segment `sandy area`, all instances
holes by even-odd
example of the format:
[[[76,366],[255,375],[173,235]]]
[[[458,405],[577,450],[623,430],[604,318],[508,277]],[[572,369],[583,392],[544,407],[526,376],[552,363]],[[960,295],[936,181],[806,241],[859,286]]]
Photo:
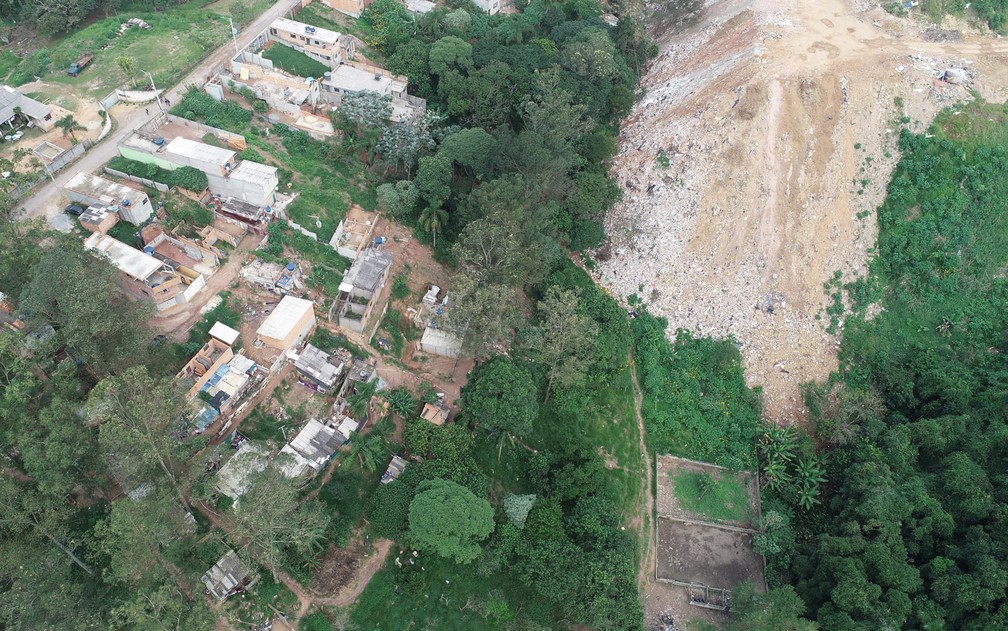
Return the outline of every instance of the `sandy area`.
[[[987,100],[1003,102],[1008,91],[1008,42],[973,33],[941,32],[910,19],[895,19],[874,5],[855,6],[840,0],[813,3],[790,0],[720,0],[709,4],[699,24],[680,34],[658,39],[662,51],[641,82],[646,93],[624,124],[612,170],[626,194],[606,220],[612,244],[598,253],[600,281],[622,297],[637,293],[653,312],[669,318],[671,336],[679,326],[707,335],[736,337],[741,345],[748,383],[764,388],[764,415],[779,422],[802,421],[805,412],[798,395],[799,383],[825,379],[836,366],[837,336],[826,333],[828,296],[823,286],[839,270],[846,281],[864,273],[876,233],[874,214],[895,162],[899,118],[909,116],[911,129],[923,130],[940,108],[970,96],[966,88],[976,88]],[[947,68],[967,69],[967,85],[943,84],[934,78]]]

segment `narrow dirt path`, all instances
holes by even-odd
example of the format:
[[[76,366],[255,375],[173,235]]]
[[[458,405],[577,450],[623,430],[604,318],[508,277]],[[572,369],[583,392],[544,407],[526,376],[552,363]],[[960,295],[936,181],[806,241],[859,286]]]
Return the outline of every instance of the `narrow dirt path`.
[[[299,618],[307,614],[310,605],[344,607],[353,603],[360,595],[377,572],[381,569],[388,554],[395,542],[387,539],[378,539],[374,542],[375,552],[367,557],[356,571],[354,576],[343,589],[333,596],[321,596],[309,590],[301,590],[311,601],[307,608],[303,600],[301,610],[298,615]]]
[[[641,517],[647,530],[647,541],[646,548],[642,556],[638,574],[638,587],[642,594],[645,586],[655,575],[655,537],[653,479],[653,470],[644,436],[645,430],[642,415],[643,394],[640,388],[632,349],[629,358],[634,396],[635,415],[638,426],[640,450],[645,471],[645,484],[643,492],[643,509]]]
[[[296,628],[301,618],[308,614],[313,606],[327,606],[344,607],[352,604],[363,591],[374,576],[381,568],[394,542],[387,539],[376,539],[374,542],[375,552],[367,556],[343,589],[333,596],[322,596],[303,586],[283,570],[276,570],[276,576],[299,600],[299,610],[289,623],[292,628]],[[213,525],[227,533],[232,533],[233,527],[231,521],[211,508],[204,501],[195,501],[191,505],[210,520]]]
[[[156,316],[149,321],[155,329],[177,342],[184,341],[193,325],[203,317],[201,311],[206,304],[232,285],[238,279],[246,254],[254,249],[262,239],[260,235],[246,234],[222,266],[206,281],[206,285],[199,293],[197,298],[188,304],[184,311],[163,318]]]

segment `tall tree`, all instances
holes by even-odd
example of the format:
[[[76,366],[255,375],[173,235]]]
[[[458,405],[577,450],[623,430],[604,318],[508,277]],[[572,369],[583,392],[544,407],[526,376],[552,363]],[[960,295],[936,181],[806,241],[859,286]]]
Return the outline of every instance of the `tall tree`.
[[[90,575],[94,574],[93,569],[82,559],[70,537],[69,521],[73,512],[63,497],[48,497],[33,489],[30,483],[19,484],[5,475],[0,477],[0,505],[3,509],[0,513],[0,533],[15,539],[34,540],[53,546],[65,555],[84,572]]]
[[[274,582],[278,582],[277,572],[281,569],[285,556],[293,552],[304,554],[317,551],[329,521],[318,502],[313,500],[305,502],[301,500],[293,479],[285,477],[281,470],[273,465],[251,476],[249,480],[251,488],[243,495],[235,508],[235,535],[252,557],[272,572]]]
[[[64,137],[70,136],[75,145],[77,141],[74,131],[84,131],[86,128],[78,123],[74,118],[72,114],[68,114],[55,123],[56,127],[60,128]]]
[[[528,372],[509,358],[498,356],[474,369],[469,380],[462,390],[462,407],[469,419],[494,437],[503,440],[512,437],[522,437],[528,434],[538,413],[537,388]]]
[[[547,369],[547,381],[545,398],[548,402],[553,385],[569,387],[581,382],[593,359],[598,331],[598,327],[592,318],[579,312],[579,291],[562,289],[555,286],[549,288],[537,307],[540,322],[533,328],[526,343],[526,347],[532,358]]]
[[[134,367],[117,376],[106,378],[91,391],[87,406],[87,414],[92,421],[99,424],[99,442],[112,467],[129,491],[144,488],[160,474],[173,491],[179,502],[188,509],[189,504],[183,489],[184,460],[183,444],[177,435],[184,406],[176,383],[151,377],[145,367]]]
[[[357,459],[362,470],[366,470],[370,472],[375,472],[379,464],[379,459],[385,451],[385,439],[383,435],[373,430],[366,435],[356,432],[350,437],[350,450],[348,457]]]
[[[19,295],[19,307],[31,314],[29,319],[53,325],[60,341],[76,354],[86,360],[93,371],[99,375],[121,370],[144,360],[142,350],[147,331],[144,324],[151,310],[147,303],[120,298],[117,282],[118,271],[108,262],[96,258],[68,238],[61,236],[50,236],[49,243],[42,248],[29,272],[30,279]]]
[[[419,223],[423,228],[431,233],[433,241],[433,249],[436,250],[436,241],[437,233],[443,230],[448,221],[448,211],[441,207],[427,206],[421,212],[419,219]]]
[[[517,294],[513,287],[498,283],[482,283],[475,275],[463,272],[454,277],[451,284],[453,290],[449,299],[449,308],[446,314],[449,328],[462,338],[464,350],[478,358],[489,357],[497,345],[509,343],[520,320],[520,314],[517,307]]]
[[[467,564],[476,559],[481,551],[480,542],[492,532],[494,527],[493,508],[488,501],[473,494],[469,489],[447,480],[435,479],[422,482],[417,486],[417,493],[410,505],[409,514],[409,537],[420,549],[430,551],[461,564]]]
[[[125,55],[122,55],[115,58],[115,62],[117,66],[123,74],[125,78],[131,81],[135,89],[136,87],[136,82],[135,77],[138,70],[137,60],[133,57]]]
[[[126,586],[150,588],[173,578],[179,578],[182,572],[171,559],[173,551],[182,545],[191,529],[184,518],[184,511],[172,493],[157,489],[138,499],[123,499],[113,502],[109,514],[97,526],[95,530],[98,540],[97,549],[109,558],[106,580]],[[195,599],[184,581],[178,579],[177,585],[191,605]]]

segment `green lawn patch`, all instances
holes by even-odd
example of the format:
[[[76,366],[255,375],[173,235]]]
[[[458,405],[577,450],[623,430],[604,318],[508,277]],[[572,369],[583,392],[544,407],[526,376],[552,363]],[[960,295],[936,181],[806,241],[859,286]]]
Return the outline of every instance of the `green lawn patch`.
[[[746,488],[736,474],[726,473],[716,475],[704,472],[684,471],[672,475],[675,495],[685,510],[713,521],[730,521],[743,522],[749,520],[749,496]]]
[[[292,429],[288,420],[279,419],[266,413],[261,406],[257,406],[242,423],[241,432],[251,439],[256,440],[267,440],[281,443],[286,442],[285,428],[290,435]]]
[[[358,600],[350,618],[364,629],[437,629],[441,631],[470,631],[474,629],[499,629],[508,620],[526,620],[554,629],[550,605],[505,570],[486,576],[481,575],[479,560],[467,565],[460,565],[429,554],[420,555],[413,566],[404,558],[403,568],[396,567],[394,549],[385,567],[374,576]]]
[[[247,133],[249,125],[252,119],[252,112],[242,107],[234,101],[227,100],[218,102],[206,93],[194,88],[187,92],[183,99],[172,107],[171,114],[237,133]]]
[[[326,615],[322,611],[317,611],[301,619],[298,625],[298,631],[333,631],[334,627]]]
[[[4,50],[0,55],[0,78],[6,78],[10,73],[12,69],[20,63],[21,59],[13,52],[9,50]]]
[[[392,308],[386,313],[381,322],[378,333],[372,340],[372,346],[378,350],[383,354],[397,358],[401,358],[405,343],[405,338],[400,325],[400,313]],[[387,342],[387,348],[383,348],[378,340],[383,339]]]
[[[48,48],[32,53],[32,62],[25,68],[17,67],[10,77],[14,83],[30,81],[35,74],[54,82],[73,86],[91,96],[101,98],[118,86],[148,85],[149,81],[143,72],[152,72],[156,84],[164,86],[176,83],[205,56],[229,40],[228,5],[207,9],[204,0],[194,0],[171,7],[170,11],[152,11],[149,3],[125,7],[117,14],[94,22],[83,28],[53,41]],[[243,25],[262,12],[269,3],[265,0],[243,0],[246,10],[236,17],[237,26]],[[83,52],[93,52],[94,60],[76,77],[69,77],[65,69]],[[115,62],[118,57],[132,57],[136,62],[137,73],[131,77],[126,76]],[[119,25],[134,17],[142,19],[152,26],[150,30],[131,28],[119,35]]]
[[[334,349],[343,348],[349,350],[354,357],[363,358],[368,357],[368,354],[351,342],[343,335],[337,335],[319,326],[316,330],[311,339],[311,343],[318,348],[330,354]]]
[[[140,241],[135,235],[138,231],[138,228],[132,224],[124,221],[120,221],[108,230],[108,235],[132,247],[138,248],[142,247]]]
[[[206,342],[209,336],[209,331],[213,324],[219,321],[226,325],[236,329],[240,329],[241,319],[241,314],[236,310],[231,308],[228,303],[230,296],[229,292],[220,293],[221,303],[206,313],[203,318],[199,321],[190,329],[189,336],[189,342],[197,343],[201,345]]]
[[[321,78],[324,73],[330,71],[329,67],[303,53],[281,43],[275,43],[263,53],[263,57],[273,62],[276,67],[288,73],[301,77]]]

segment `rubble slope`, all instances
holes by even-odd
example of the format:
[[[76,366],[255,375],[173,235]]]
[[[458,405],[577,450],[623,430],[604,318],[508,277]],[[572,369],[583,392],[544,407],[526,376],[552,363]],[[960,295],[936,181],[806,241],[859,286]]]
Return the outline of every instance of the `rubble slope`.
[[[720,0],[708,4],[701,22],[685,32],[658,38],[661,52],[641,82],[646,94],[624,123],[612,172],[624,188],[624,198],[606,218],[610,245],[599,252],[598,279],[620,296],[639,295],[654,313],[669,318],[671,336],[679,326],[706,335],[733,336],[740,342],[748,381],[764,389],[765,415],[780,422],[800,421],[804,413],[797,387],[805,381],[825,379],[836,366],[837,336],[827,332],[829,295],[823,286],[839,271],[845,280],[864,273],[876,233],[873,211],[884,197],[886,182],[895,163],[899,119],[908,115],[911,129],[923,130],[939,108],[968,97],[973,87],[991,101],[1004,102],[1008,80],[1008,43],[979,35],[934,30],[908,20],[900,21],[871,6],[856,7],[841,0],[801,3],[790,0]],[[947,68],[965,68],[965,85],[935,80]]]

